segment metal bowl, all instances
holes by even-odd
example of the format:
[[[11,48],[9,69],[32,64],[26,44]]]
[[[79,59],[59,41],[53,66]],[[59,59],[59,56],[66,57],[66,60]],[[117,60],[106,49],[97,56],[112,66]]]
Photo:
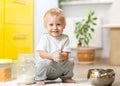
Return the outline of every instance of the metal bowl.
[[[115,73],[113,69],[89,69],[88,71],[88,75],[87,76],[88,80],[92,86],[111,86],[114,81],[115,77]]]

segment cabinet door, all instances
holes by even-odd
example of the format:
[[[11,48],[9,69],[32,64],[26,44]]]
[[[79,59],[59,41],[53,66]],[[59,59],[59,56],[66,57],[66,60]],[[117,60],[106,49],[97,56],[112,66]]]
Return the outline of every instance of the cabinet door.
[[[34,14],[33,9],[33,3],[34,5],[33,0],[5,0],[5,22],[8,23],[24,24],[32,24],[33,22],[33,12]]]
[[[5,57],[8,58],[16,59],[18,56],[18,54],[25,53],[25,54],[29,53],[33,53],[33,25],[28,25],[14,24],[5,24]]]
[[[3,9],[3,0],[0,0],[0,58],[4,57],[3,56],[3,37],[4,39],[3,34],[3,28],[4,30],[3,25],[3,12],[4,14]]]

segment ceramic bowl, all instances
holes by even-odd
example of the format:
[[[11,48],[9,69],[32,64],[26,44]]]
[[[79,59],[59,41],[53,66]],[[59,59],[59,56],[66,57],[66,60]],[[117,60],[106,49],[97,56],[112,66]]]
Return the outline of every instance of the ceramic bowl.
[[[89,69],[88,72],[88,76],[87,74],[88,78],[87,76],[88,80],[92,86],[111,86],[114,81],[115,77],[115,73],[113,69]]]

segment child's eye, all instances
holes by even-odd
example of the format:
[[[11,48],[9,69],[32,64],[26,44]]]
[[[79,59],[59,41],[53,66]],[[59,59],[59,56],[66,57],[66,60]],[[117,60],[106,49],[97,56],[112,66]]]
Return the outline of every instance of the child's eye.
[[[48,24],[51,26],[53,26],[53,24]]]
[[[61,26],[61,24],[57,24],[57,26]]]

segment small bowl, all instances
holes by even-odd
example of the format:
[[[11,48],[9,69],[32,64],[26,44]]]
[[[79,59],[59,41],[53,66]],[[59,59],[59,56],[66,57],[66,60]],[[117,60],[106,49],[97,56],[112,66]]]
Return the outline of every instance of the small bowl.
[[[114,81],[115,77],[115,73],[113,69],[89,69],[88,71],[88,75],[87,76],[88,80],[92,86],[111,86]]]

